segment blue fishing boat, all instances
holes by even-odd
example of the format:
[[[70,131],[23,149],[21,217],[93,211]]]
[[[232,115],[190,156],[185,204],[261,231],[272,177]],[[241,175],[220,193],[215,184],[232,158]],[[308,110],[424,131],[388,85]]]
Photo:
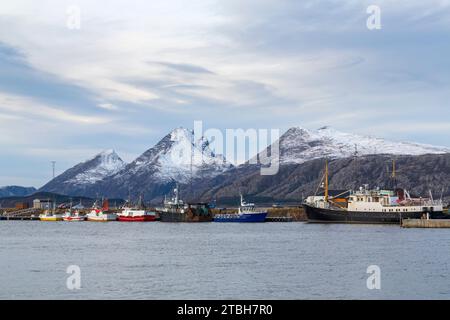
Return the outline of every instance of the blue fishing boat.
[[[251,203],[246,203],[241,194],[241,201],[240,206],[237,213],[225,214],[216,214],[214,217],[214,222],[265,222],[267,214],[267,210],[263,210],[255,208],[255,204]]]

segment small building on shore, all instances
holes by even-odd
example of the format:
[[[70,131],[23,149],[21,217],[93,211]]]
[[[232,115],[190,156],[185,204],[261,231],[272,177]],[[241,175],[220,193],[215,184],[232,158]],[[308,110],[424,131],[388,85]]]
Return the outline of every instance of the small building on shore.
[[[15,204],[15,209],[18,210],[28,209],[29,208],[29,204],[25,202],[19,202]]]
[[[34,199],[33,202],[33,208],[38,209],[42,209],[46,210],[47,209],[51,209],[53,206],[53,201],[49,199]]]

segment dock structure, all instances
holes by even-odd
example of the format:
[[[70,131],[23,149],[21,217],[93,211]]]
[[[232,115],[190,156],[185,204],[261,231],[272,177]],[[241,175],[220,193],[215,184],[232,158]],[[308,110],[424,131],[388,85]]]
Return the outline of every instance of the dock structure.
[[[401,227],[406,228],[450,228],[450,219],[403,219],[401,223]]]
[[[277,216],[279,217],[266,217],[265,222],[292,222],[293,220],[293,218],[291,217],[281,216]]]
[[[27,209],[12,211],[13,212],[4,213],[0,218],[0,219],[5,220],[39,220],[39,214],[40,214],[42,210],[41,209],[33,208],[27,208]]]

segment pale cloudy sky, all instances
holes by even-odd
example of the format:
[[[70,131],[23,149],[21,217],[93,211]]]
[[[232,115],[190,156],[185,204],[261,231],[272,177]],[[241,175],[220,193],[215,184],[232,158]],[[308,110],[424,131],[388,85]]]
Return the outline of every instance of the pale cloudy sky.
[[[308,1],[266,0],[117,1],[3,0],[0,7],[0,186],[11,184],[41,186],[51,177],[50,160],[56,160],[58,173],[104,149],[114,148],[127,162],[142,153],[175,127],[193,127],[193,120],[203,120],[205,128],[278,128],[283,131],[292,126],[303,126],[311,130],[328,124],[339,130],[403,140],[450,146],[450,0],[377,1],[347,0]],[[366,8],[374,3],[381,8],[381,30],[368,30]],[[70,29],[67,25],[71,5],[81,11],[81,29]]]

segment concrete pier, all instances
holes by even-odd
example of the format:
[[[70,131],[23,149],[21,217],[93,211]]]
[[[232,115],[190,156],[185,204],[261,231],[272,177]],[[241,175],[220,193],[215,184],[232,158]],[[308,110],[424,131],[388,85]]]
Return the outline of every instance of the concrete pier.
[[[293,222],[293,218],[291,217],[279,216],[281,217],[266,217],[265,221],[268,222]]]
[[[450,219],[403,219],[401,225],[404,228],[450,228]]]

